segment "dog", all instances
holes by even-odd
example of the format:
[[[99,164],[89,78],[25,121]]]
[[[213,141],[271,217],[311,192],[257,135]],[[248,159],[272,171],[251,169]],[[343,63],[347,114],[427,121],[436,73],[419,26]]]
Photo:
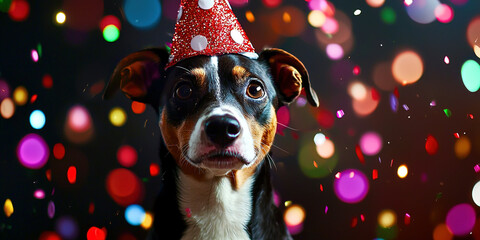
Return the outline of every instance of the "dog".
[[[170,53],[162,47],[140,51],[129,55],[118,63],[103,96],[108,99],[119,89],[130,99],[150,104],[157,112],[163,140],[160,147],[163,186],[154,206],[154,223],[149,239],[275,239],[291,239],[279,209],[274,204],[268,161],[272,161],[270,151],[276,131],[276,109],[292,102],[301,94],[303,89],[309,104],[319,106],[318,98],[309,81],[308,73],[301,61],[286,51],[272,48],[263,50],[257,59],[252,59],[239,54],[227,54],[215,56],[200,55],[185,59],[165,70]]]

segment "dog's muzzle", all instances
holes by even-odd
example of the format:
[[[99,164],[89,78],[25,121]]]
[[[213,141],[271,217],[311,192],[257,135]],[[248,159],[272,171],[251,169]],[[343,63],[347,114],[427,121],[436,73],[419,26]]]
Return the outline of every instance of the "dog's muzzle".
[[[215,145],[220,148],[225,148],[229,146],[239,137],[242,130],[240,124],[237,119],[230,115],[215,115],[217,116],[212,116],[205,121],[204,125],[205,133],[208,139]]]

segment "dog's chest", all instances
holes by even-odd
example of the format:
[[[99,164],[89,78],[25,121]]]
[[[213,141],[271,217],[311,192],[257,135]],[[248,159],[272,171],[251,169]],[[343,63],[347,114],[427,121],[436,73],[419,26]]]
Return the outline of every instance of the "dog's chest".
[[[180,172],[179,175],[179,193],[180,210],[183,214],[187,225],[187,229],[182,238],[184,240],[197,239],[195,240],[232,239],[250,239],[246,229],[251,215],[252,207],[252,203],[251,190],[254,177],[250,177],[240,189],[236,190],[232,189],[231,181],[226,177],[216,177],[211,180],[200,182]]]

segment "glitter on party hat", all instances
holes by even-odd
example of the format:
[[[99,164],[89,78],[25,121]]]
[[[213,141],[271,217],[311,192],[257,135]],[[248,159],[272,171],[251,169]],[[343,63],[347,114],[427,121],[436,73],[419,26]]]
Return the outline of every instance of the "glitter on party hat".
[[[170,58],[166,68],[170,67],[182,60],[191,57],[199,55],[205,55],[212,56],[233,53],[242,54],[251,58],[257,58],[258,56],[239,23],[232,10],[228,0],[182,0],[178,15],[172,42],[172,48]]]

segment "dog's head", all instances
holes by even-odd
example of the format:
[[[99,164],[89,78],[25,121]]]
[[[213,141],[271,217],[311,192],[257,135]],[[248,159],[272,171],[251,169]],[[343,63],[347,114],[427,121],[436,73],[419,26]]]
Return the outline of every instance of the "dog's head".
[[[279,106],[292,102],[304,89],[308,100],[313,106],[318,106],[318,99],[310,84],[308,74],[303,64],[294,56],[282,50],[276,49],[266,49],[261,53],[259,58],[254,60],[239,54],[228,54],[217,56],[199,56],[188,58],[165,70],[164,68],[168,61],[168,53],[161,49],[150,49],[131,54],[122,60],[115,69],[105,93],[106,98],[111,97],[119,87],[125,95],[133,100],[149,103],[158,110],[160,120],[159,124],[165,144],[181,170],[185,173],[200,177],[205,174],[224,175],[232,171],[237,174],[250,175],[255,171],[256,167],[266,156],[270,150],[276,130],[276,111]]]

